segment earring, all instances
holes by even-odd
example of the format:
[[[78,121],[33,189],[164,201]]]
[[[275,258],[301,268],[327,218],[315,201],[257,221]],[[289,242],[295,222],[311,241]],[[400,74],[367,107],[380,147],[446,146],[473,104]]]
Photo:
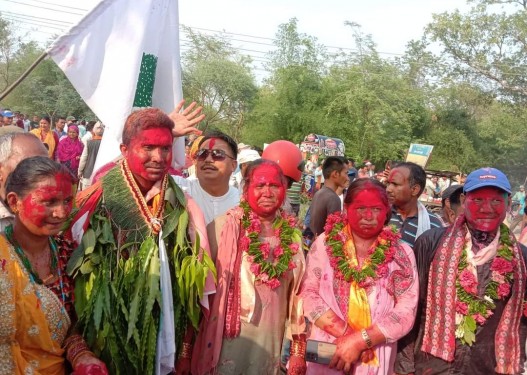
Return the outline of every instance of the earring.
[[[17,208],[13,208],[12,211],[15,215],[18,214],[18,209]]]

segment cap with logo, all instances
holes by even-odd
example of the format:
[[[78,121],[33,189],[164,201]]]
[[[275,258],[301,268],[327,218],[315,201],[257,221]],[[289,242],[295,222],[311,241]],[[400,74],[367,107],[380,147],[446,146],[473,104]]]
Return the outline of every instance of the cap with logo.
[[[486,167],[488,168],[481,168],[477,170],[470,173],[467,177],[464,186],[464,192],[470,192],[480,188],[487,187],[495,187],[500,189],[510,194],[511,192],[511,186],[509,181],[505,174],[499,170],[495,168]]]

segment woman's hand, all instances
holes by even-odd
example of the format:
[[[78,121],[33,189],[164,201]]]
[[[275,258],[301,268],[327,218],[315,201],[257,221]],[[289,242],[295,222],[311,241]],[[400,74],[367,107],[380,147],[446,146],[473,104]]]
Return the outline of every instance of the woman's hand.
[[[292,355],[289,360],[289,363],[287,373],[289,375],[303,375],[306,373],[307,369],[305,358],[300,356]]]
[[[360,357],[362,353],[367,347],[359,331],[351,333],[351,334],[342,336],[336,340],[337,349],[329,365],[330,368],[335,368],[348,374],[352,369],[353,365]]]
[[[105,364],[100,360],[94,356],[92,352],[89,352],[82,355],[76,359],[75,364],[73,375],[107,375],[109,374]]]

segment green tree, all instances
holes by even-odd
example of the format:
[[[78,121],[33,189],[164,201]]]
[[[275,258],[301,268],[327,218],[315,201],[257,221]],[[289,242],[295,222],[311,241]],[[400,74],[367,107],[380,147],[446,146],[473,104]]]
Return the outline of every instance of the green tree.
[[[523,102],[527,99],[527,69],[527,22],[525,1],[503,1],[481,0],[472,2],[476,5],[466,14],[462,14],[459,10],[434,15],[432,23],[426,29],[427,36],[431,41],[439,43],[442,51],[443,64],[448,74],[458,80],[469,81],[488,92],[496,92],[505,97]],[[507,11],[497,11],[492,7],[497,4],[507,4]],[[513,7],[519,5],[519,9]]]
[[[317,42],[316,38],[309,36],[298,31],[297,20],[293,18],[288,23],[280,25],[275,40],[276,49],[269,54],[270,61],[267,67],[272,72],[260,91],[243,137],[248,142],[258,145],[278,139],[284,139],[299,143],[308,133],[318,133],[324,128],[326,103],[322,91],[322,74],[326,68],[324,67],[325,51]]]
[[[257,87],[249,65],[250,59],[237,53],[228,40],[221,36],[210,36],[195,32],[189,28],[185,28],[185,35],[189,39],[190,47],[182,56],[182,71],[184,96],[200,102],[204,108],[204,112],[207,116],[204,121],[203,128],[215,127],[230,135],[236,140],[240,139],[248,112],[257,93]]]

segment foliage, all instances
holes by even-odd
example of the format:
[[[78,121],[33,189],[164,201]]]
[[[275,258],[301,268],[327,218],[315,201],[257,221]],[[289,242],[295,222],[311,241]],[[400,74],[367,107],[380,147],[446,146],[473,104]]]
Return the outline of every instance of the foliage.
[[[525,15],[525,3],[521,1],[500,1],[485,0],[472,2],[476,3],[469,13],[463,14],[458,10],[434,15],[433,21],[428,27],[426,32],[431,41],[439,43],[442,49],[443,63],[448,65],[447,74],[459,81],[469,81],[488,92],[496,92],[510,100],[518,100],[524,102],[527,98],[527,90],[525,86],[527,78],[527,72],[525,68],[527,61],[527,19]],[[516,3],[521,5],[521,9],[511,12],[495,11],[492,5],[509,3]]]
[[[182,57],[183,73],[183,87],[185,96],[198,101],[204,108],[204,112],[207,116],[204,121],[203,128],[215,127],[230,135],[236,140],[240,139],[246,116],[252,105],[253,100],[257,92],[257,88],[248,65],[250,61],[247,57],[239,54],[231,47],[229,41],[222,36],[209,36],[195,32],[189,28],[184,28],[186,36],[189,40],[190,48]]]

